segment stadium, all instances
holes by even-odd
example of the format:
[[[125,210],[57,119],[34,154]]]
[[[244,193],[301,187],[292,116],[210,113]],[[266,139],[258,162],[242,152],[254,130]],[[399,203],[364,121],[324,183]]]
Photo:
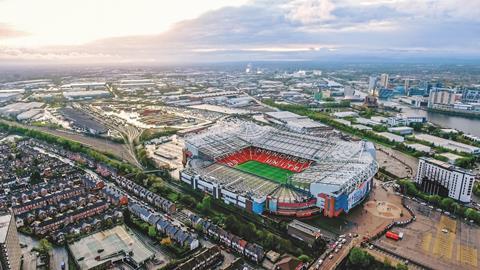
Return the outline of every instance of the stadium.
[[[345,140],[333,132],[326,132],[321,136],[284,130],[269,126],[262,126],[251,122],[235,119],[222,121],[198,134],[187,137],[183,156],[185,168],[180,174],[180,179],[194,188],[206,192],[228,204],[232,204],[258,214],[266,213],[280,216],[305,217],[320,214],[334,218],[342,213],[347,213],[367,196],[372,186],[372,179],[378,169],[373,144],[365,141],[353,141]]]

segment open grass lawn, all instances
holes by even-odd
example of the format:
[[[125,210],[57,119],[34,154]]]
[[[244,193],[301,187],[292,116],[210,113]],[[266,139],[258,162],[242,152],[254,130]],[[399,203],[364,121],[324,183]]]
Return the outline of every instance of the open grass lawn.
[[[246,172],[268,179],[275,182],[282,183],[286,183],[289,176],[293,174],[291,171],[276,167],[256,161],[253,160],[240,164],[235,167],[240,170]]]

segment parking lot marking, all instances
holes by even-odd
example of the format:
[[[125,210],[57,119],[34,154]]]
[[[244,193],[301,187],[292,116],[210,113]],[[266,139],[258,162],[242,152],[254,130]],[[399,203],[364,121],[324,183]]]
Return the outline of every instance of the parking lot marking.
[[[449,260],[452,258],[453,246],[455,237],[455,233],[443,233],[440,229],[438,232],[437,230],[436,240],[433,249],[433,254],[441,258]]]
[[[458,245],[457,254],[457,260],[466,265],[470,265],[474,267],[477,267],[478,263],[477,253],[477,249],[469,246],[463,245]]]
[[[422,245],[422,249],[427,253],[430,253],[430,249],[432,237],[432,233],[425,233],[423,236],[421,244]]]
[[[440,221],[437,226],[437,229],[442,230],[442,229],[446,229],[450,232],[455,234],[456,232],[456,227],[457,223],[456,220],[454,220],[442,215]]]

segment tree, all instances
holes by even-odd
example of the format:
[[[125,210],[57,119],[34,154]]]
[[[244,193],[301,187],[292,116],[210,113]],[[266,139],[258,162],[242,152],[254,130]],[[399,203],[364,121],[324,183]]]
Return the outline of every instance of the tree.
[[[453,202],[454,204],[454,200],[451,198],[445,198],[440,201],[440,206],[444,209],[448,209],[449,211],[452,207]]]
[[[480,215],[477,211],[471,208],[467,208],[465,211],[464,216],[468,218],[469,219],[473,220],[477,220]]]
[[[171,239],[168,237],[164,238],[163,238],[160,243],[162,244],[160,245],[169,246],[173,243],[172,242]]]
[[[195,205],[196,201],[192,196],[188,195],[182,195],[179,199],[180,203],[181,203],[187,206],[192,207]]]
[[[351,264],[355,266],[362,267],[367,267],[370,263],[370,258],[366,252],[359,248],[355,247],[354,246],[350,252],[348,259]]]
[[[42,178],[38,170],[35,170],[31,173],[30,178],[30,182],[32,185],[39,184],[42,180]]]
[[[398,263],[396,267],[397,270],[408,270],[408,266],[404,265],[406,264]]]
[[[153,238],[157,235],[157,232],[154,226],[149,226],[148,231],[148,235]]]
[[[311,259],[310,257],[304,254],[300,255],[298,258],[301,262],[306,263],[310,261]]]
[[[139,225],[142,230],[142,231],[147,232],[148,232],[149,226],[149,224],[145,222],[142,221],[141,220]]]
[[[418,132],[422,131],[423,124],[421,123],[411,123],[410,126],[411,127],[415,130],[414,131]]]
[[[204,208],[206,208],[211,209],[212,207],[212,197],[207,195],[208,196],[205,196],[202,200],[202,204]]]
[[[435,205],[439,205],[441,200],[443,200],[441,199],[443,198],[438,195],[432,195],[428,196],[428,201]]]
[[[145,173],[141,172],[140,172],[136,174],[134,179],[136,183],[142,183],[144,180],[145,178],[146,180],[147,176]]]
[[[199,223],[195,225],[195,230],[199,232],[202,232],[203,230],[203,228],[201,224]]]
[[[202,202],[197,204],[197,209],[203,213],[207,215],[212,207],[212,200],[211,196],[206,195],[202,200]]]
[[[226,220],[226,217],[222,214],[217,214],[219,215],[215,215],[212,219],[212,221],[216,224],[224,224]]]
[[[38,252],[42,254],[49,254],[49,253],[52,249],[52,244],[46,239],[44,238],[40,240],[38,245],[37,248]]]

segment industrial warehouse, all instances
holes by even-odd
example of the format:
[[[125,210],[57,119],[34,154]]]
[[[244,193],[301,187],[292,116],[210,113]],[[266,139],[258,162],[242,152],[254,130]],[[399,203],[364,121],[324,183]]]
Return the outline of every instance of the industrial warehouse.
[[[283,216],[306,217],[321,213],[329,217],[336,217],[342,213],[347,213],[367,196],[372,187],[372,179],[378,170],[373,143],[362,141],[351,141],[340,138],[331,132],[314,136],[303,133],[278,129],[270,126],[261,126],[251,122],[234,119],[219,122],[214,126],[201,133],[187,138],[184,153],[185,170],[180,173],[181,180],[194,188],[211,194],[216,198],[258,214],[266,213]]]

